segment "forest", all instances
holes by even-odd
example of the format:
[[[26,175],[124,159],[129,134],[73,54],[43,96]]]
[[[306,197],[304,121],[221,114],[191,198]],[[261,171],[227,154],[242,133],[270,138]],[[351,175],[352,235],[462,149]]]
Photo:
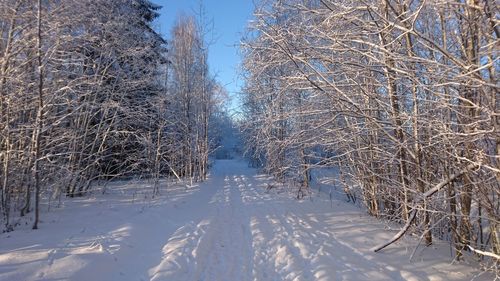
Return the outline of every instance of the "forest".
[[[243,153],[250,166],[269,175],[278,183],[297,187],[294,196],[298,205],[317,191],[315,172],[332,171],[328,183],[344,193],[349,202],[356,202],[370,215],[383,222],[397,224],[400,230],[389,240],[371,249],[377,253],[406,235],[418,236],[423,245],[430,246],[438,240],[450,242],[455,261],[471,254],[499,276],[500,246],[500,168],[499,7],[495,0],[261,0],[255,2],[255,11],[240,44],[243,87],[237,97],[242,105],[232,117],[228,110],[229,93],[209,69],[210,28],[201,15],[179,15],[167,39],[155,26],[161,7],[149,0],[0,0],[0,233],[11,233],[28,220],[32,229],[40,229],[41,206],[57,206],[61,200],[85,197],[97,186],[116,180],[148,179],[153,196],[160,194],[160,182],[163,178],[200,184],[210,178],[210,169],[217,158],[227,158],[227,148]],[[224,149],[223,137],[239,133],[243,141],[242,148],[234,142]]]
[[[94,182],[139,176],[154,179],[157,191],[159,177],[189,178],[195,181],[204,180],[207,175],[209,153],[216,143],[208,141],[216,139],[215,121],[224,119],[223,106],[225,91],[208,71],[206,43],[203,38],[204,29],[193,16],[179,16],[169,43],[152,27],[160,7],[147,0],[49,1],[1,0],[0,5],[0,63],[0,164],[2,229],[12,231],[16,224],[10,217],[26,216],[34,210],[35,218],[32,228],[37,228],[40,200],[56,201],[62,196],[81,196],[91,190]]]
[[[500,258],[500,135],[498,71],[500,67],[498,56],[499,49],[498,2],[485,0],[445,1],[407,1],[393,0],[355,1],[314,0],[310,1],[284,0],[280,1],[261,1],[242,45],[246,86],[242,95],[247,149],[254,165],[261,166],[279,180],[298,182],[306,191],[311,177],[310,172],[319,168],[339,168],[339,176],[331,180],[351,197],[359,198],[372,216],[400,223],[405,226],[388,244],[408,231],[420,235],[426,245],[432,244],[434,238],[451,241],[458,260],[464,251],[471,251],[483,257]],[[388,245],[381,245],[376,251]]]

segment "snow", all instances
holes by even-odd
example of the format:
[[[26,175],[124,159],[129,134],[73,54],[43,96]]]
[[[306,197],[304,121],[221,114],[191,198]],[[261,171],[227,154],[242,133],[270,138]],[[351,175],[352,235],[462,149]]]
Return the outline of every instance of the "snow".
[[[171,280],[175,281],[276,280],[492,280],[491,276],[481,274],[474,262],[453,263],[449,253],[449,245],[443,242],[428,248],[418,247],[418,238],[408,236],[380,253],[374,253],[369,249],[391,237],[397,229],[388,229],[385,224],[364,214],[362,209],[339,200],[331,203],[328,194],[315,192],[313,196],[301,201],[296,200],[286,187],[265,190],[270,177],[260,175],[241,160],[217,160],[208,181],[197,186],[168,185],[164,181],[160,196],[151,199],[151,187],[145,182],[126,182],[107,187],[107,193],[84,198],[64,199],[63,206],[44,214],[40,230],[31,230],[26,226],[0,236],[0,280]]]

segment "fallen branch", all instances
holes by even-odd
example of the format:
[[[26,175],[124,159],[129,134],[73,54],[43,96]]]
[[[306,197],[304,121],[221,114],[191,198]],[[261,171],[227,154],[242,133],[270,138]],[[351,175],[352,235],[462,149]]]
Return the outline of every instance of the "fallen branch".
[[[397,241],[405,234],[411,225],[414,220],[415,220],[417,211],[417,207],[421,202],[430,197],[439,191],[447,185],[470,170],[475,168],[479,166],[478,164],[475,163],[468,165],[468,166],[457,173],[444,180],[426,192],[422,194],[422,197],[416,202],[415,207],[411,210],[410,215],[406,223],[400,231],[390,240],[371,249],[375,252],[378,252],[383,249]]]
[[[499,261],[500,259],[500,255],[494,254],[496,253],[487,252],[480,250],[474,248],[469,245],[466,246],[472,251],[482,255],[498,259]]]

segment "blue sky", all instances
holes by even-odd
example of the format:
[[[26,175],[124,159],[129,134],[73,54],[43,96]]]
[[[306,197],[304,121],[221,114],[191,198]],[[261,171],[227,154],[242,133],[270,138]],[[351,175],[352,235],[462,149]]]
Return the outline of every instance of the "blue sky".
[[[239,91],[242,83],[238,76],[239,72],[238,67],[240,62],[239,49],[238,45],[247,25],[252,16],[254,5],[252,0],[203,0],[203,4],[206,13],[207,19],[213,21],[213,32],[216,41],[210,46],[209,55],[209,65],[212,73],[216,75],[218,81],[225,86],[232,97]],[[153,2],[162,6],[161,15],[157,22],[158,28],[165,37],[169,38],[170,31],[179,13],[192,14],[196,14],[199,10],[200,4],[200,0],[153,0]],[[236,106],[237,102],[234,97],[232,107]]]

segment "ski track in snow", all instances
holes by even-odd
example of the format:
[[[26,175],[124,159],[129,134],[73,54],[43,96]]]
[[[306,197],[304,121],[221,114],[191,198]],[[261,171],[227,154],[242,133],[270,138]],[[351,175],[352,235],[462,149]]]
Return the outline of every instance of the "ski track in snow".
[[[475,268],[465,263],[451,264],[448,246],[444,243],[425,249],[418,248],[412,260],[408,260],[419,240],[408,236],[379,254],[371,252],[369,248],[391,237],[395,232],[386,230],[384,224],[366,216],[363,211],[341,201],[334,201],[333,208],[326,194],[315,194],[312,198],[296,201],[291,194],[279,189],[265,190],[270,177],[258,174],[241,160],[221,160],[216,162],[209,180],[197,187],[173,188],[167,193],[153,200],[130,199],[130,190],[138,190],[137,186],[125,184],[121,193],[70,201],[71,206],[54,210],[44,215],[45,221],[37,232],[24,228],[0,235],[0,280],[169,280],[178,281],[341,280],[472,280],[490,280],[492,276],[479,275]]]

